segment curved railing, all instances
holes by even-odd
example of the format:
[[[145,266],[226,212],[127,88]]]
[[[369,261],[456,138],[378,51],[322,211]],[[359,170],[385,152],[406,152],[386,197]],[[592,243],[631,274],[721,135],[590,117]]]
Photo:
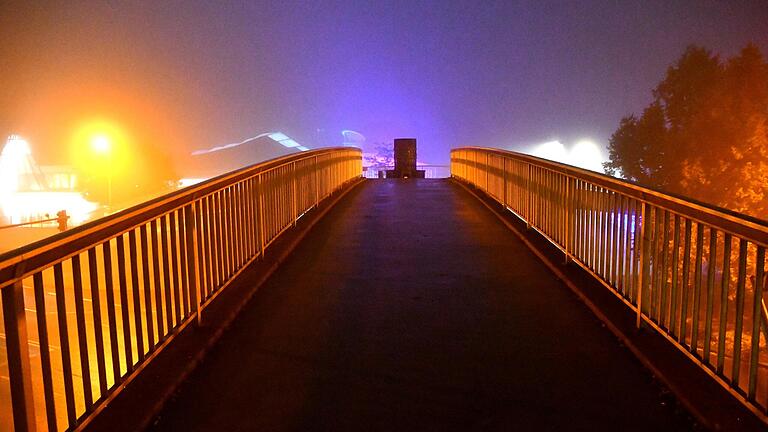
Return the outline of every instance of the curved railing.
[[[199,319],[205,306],[296,220],[330,194],[362,175],[362,155],[358,148],[330,148],[295,154],[244,168],[170,194],[0,256],[0,285],[5,346],[0,353],[6,356],[8,369],[0,358],[0,377],[9,377],[10,386],[0,385],[0,430],[59,430],[76,428],[108,402],[130,380],[185,326]]]
[[[638,325],[643,321],[663,335],[766,422],[768,406],[768,349],[766,345],[766,313],[763,297],[766,281],[766,247],[768,243],[768,222],[637,185],[608,176],[522,154],[495,149],[468,147],[451,151],[451,172],[453,177],[469,183],[482,190],[516,214],[606,286],[637,314]]]

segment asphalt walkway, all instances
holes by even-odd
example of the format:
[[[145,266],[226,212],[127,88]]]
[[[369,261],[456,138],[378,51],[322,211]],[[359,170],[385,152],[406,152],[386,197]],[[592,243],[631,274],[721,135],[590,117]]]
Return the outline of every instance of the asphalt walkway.
[[[161,414],[154,426],[156,430],[206,431],[211,430],[431,430],[685,430],[691,427],[684,415],[675,412],[652,377],[571,292],[545,268],[506,227],[464,190],[447,180],[410,180],[369,180],[345,197],[318,225],[254,297],[222,339]]]

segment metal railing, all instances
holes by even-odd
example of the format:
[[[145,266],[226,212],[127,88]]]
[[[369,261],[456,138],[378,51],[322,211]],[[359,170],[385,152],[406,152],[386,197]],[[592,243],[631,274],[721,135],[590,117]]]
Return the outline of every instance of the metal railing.
[[[522,154],[494,149],[470,147],[452,150],[451,171],[453,177],[469,183],[482,190],[513,212],[564,252],[566,258],[578,263],[627,304],[637,316],[637,324],[643,321],[667,338],[764,421],[768,421],[768,349],[766,345],[766,317],[763,296],[766,280],[766,247],[768,243],[768,222],[640,186],[608,176]]]
[[[450,165],[418,165],[417,169],[425,171],[425,178],[446,178],[450,177]],[[365,167],[363,171],[363,176],[366,178],[373,179],[380,178],[380,176],[385,176],[385,171],[394,169],[394,165],[387,166],[383,166],[373,166]]]
[[[0,379],[0,430],[52,430],[75,429],[84,424],[124,387],[184,326],[200,320],[202,309],[252,261],[263,256],[270,244],[305,213],[335,191],[362,174],[362,155],[358,148],[332,148],[299,153],[258,164],[189,187],[0,256],[0,288],[2,295],[2,322],[5,339],[0,354],[0,376],[10,378],[6,387]]]

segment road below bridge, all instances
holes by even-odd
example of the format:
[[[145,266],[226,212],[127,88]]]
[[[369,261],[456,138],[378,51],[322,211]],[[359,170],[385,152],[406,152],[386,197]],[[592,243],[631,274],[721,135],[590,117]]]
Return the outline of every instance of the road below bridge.
[[[374,180],[357,187],[320,221],[276,273],[264,284],[215,347],[161,413],[154,426],[155,430],[684,430],[694,427],[685,415],[675,411],[661,387],[573,293],[546,268],[507,227],[465,190],[448,180]]]

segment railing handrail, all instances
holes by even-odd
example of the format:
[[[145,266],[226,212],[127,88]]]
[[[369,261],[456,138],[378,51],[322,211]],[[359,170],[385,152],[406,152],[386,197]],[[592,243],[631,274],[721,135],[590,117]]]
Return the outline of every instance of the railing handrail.
[[[330,147],[287,155],[244,167],[133,206],[108,216],[98,219],[7,252],[0,254],[0,289],[10,285],[15,281],[29,276],[43,268],[67,259],[107,240],[141,225],[163,214],[176,210],[197,199],[208,195],[230,184],[267,172],[288,162],[296,162],[350,147]],[[23,271],[17,274],[14,267],[23,260],[25,263]]]
[[[585,180],[605,188],[631,197],[643,202],[662,207],[674,213],[686,216],[694,220],[714,226],[726,232],[747,238],[764,246],[768,246],[768,221],[687,197],[636,183],[631,181],[557,162],[513,151],[475,146],[467,146],[459,148],[452,149],[451,153],[458,150],[478,150],[505,156],[525,162],[532,163],[573,178]]]
[[[451,164],[417,164],[417,168],[419,167],[440,168],[449,168]],[[393,168],[395,164],[384,164],[380,165],[370,165],[363,168]]]
[[[33,225],[46,223],[50,222],[54,222],[58,221],[58,218],[47,218],[38,220],[19,223],[0,226],[0,230],[13,228],[22,227]]]

